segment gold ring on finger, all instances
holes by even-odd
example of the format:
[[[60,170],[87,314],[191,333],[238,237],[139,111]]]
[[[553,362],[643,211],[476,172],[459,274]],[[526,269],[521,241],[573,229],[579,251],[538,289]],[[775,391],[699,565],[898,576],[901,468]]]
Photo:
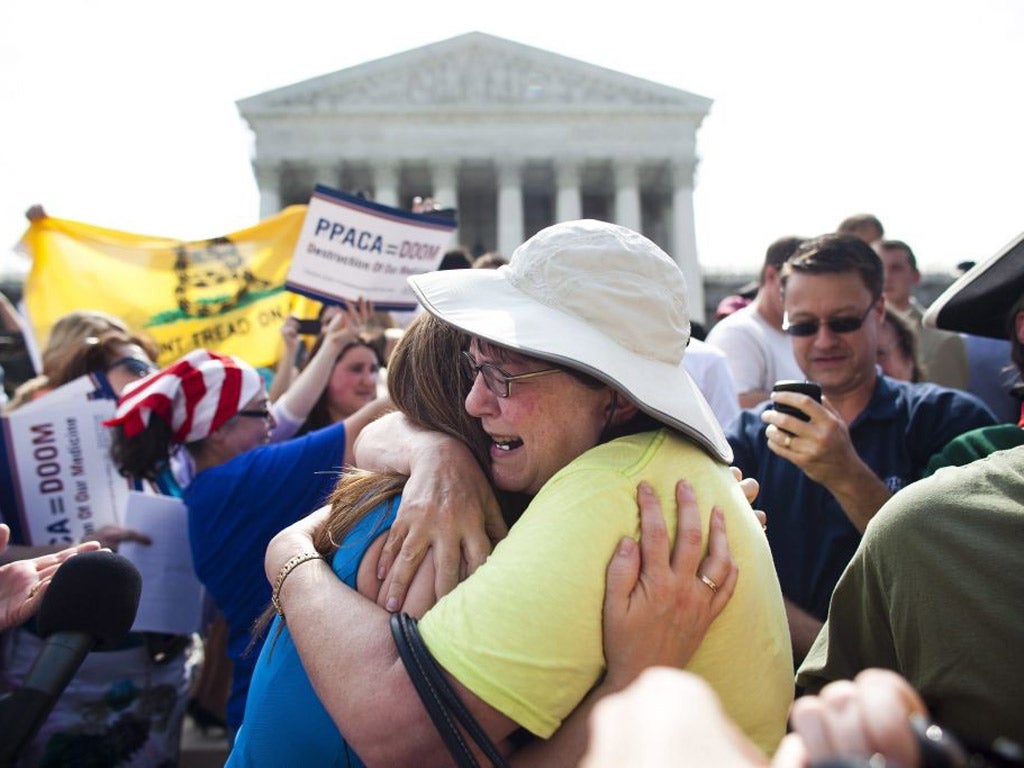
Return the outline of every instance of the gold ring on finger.
[[[717,593],[719,586],[716,582],[705,574],[702,573],[698,575],[700,579],[713,593]]]

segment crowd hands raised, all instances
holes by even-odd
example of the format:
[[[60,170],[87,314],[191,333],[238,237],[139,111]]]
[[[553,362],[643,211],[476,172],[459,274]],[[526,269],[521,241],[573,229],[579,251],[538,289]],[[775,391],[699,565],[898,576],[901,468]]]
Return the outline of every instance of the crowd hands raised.
[[[157,480],[167,474],[189,506],[194,564],[229,625],[228,654],[236,666],[226,720],[232,735],[242,726],[230,764],[271,763],[256,757],[261,737],[259,716],[273,723],[278,712],[260,712],[248,678],[297,678],[323,703],[323,721],[339,729],[341,749],[354,749],[370,763],[404,763],[403,752],[377,751],[381,730],[408,732],[415,749],[440,749],[422,713],[397,712],[374,728],[359,719],[359,692],[388,692],[384,675],[373,676],[374,662],[394,673],[395,656],[372,649],[387,628],[379,623],[388,611],[427,615],[436,600],[452,591],[486,562],[562,464],[521,479],[501,455],[518,451],[512,379],[540,372],[544,360],[500,346],[468,346],[475,372],[453,399],[487,430],[485,456],[472,453],[465,435],[441,435],[393,405],[377,378],[402,330],[362,300],[347,307],[325,307],[309,355],[297,317],[282,324],[282,353],[268,392],[244,361],[208,355],[189,366],[239,370],[243,394],[227,414],[212,414],[204,434],[184,434],[173,417],[160,427],[155,450],[150,432],[167,418],[131,402],[151,381],[154,349],[115,318],[85,311],[56,326],[43,359],[41,377],[15,393],[10,408],[86,373],[104,373],[121,396],[115,427],[115,461],[147,441],[148,463],[133,460],[118,465],[155,493],[168,492]],[[736,719],[736,696],[750,695],[749,680],[738,684],[686,671],[745,576],[757,578],[746,527],[754,518],[747,505],[730,501],[730,535],[720,504],[722,487],[674,482],[675,521],[660,504],[667,486],[633,485],[638,534],[611,537],[598,625],[598,668],[576,704],[556,715],[562,726],[525,745],[504,739],[522,724],[487,697],[479,698],[463,672],[448,671],[473,713],[515,764],[823,766],[831,758],[844,765],[921,765],[920,719],[928,714],[915,680],[916,667],[893,662],[908,649],[866,654],[844,665],[833,663],[827,642],[844,651],[868,630],[826,615],[829,597],[850,561],[852,569],[869,567],[871,554],[857,545],[900,488],[921,477],[931,457],[964,432],[995,423],[986,406],[967,395],[926,390],[924,407],[935,413],[924,426],[900,421],[865,440],[850,433],[874,404],[876,365],[900,354],[922,375],[915,342],[898,340],[909,324],[898,316],[885,322],[890,265],[839,234],[795,244],[780,263],[766,264],[753,310],[784,336],[792,358],[766,362],[760,382],[743,379],[750,371],[734,370],[741,405],[752,406],[727,430],[746,499],[767,510],[767,530],[777,568],[780,558],[773,536],[803,536],[817,562],[801,567],[805,583],[793,591],[782,567],[783,626],[787,625],[798,664],[814,645],[800,682],[816,693],[796,699],[789,717],[790,735],[755,739],[749,722]],[[327,496],[334,479],[322,479],[344,465],[399,475],[397,513],[371,547],[348,589],[329,569],[338,547],[358,522],[323,544],[331,514],[328,507],[302,517]],[[0,620],[5,629],[26,622],[40,602],[51,574],[69,556],[146,536],[118,525],[99,530],[94,541],[57,552],[46,549],[10,546],[17,560],[0,567]],[[571,460],[609,439],[605,433],[642,415],[632,393],[601,382],[594,442],[567,450],[558,460]],[[273,586],[280,626],[304,666],[273,668],[273,641],[249,633]],[[800,529],[807,507],[828,496],[843,545],[813,539],[826,529]],[[770,392],[775,378],[820,380],[825,396],[818,402],[802,394]],[[925,441],[911,460],[874,456],[866,443]],[[1019,623],[1007,619],[995,642],[1011,642],[1020,636]],[[913,392],[891,395],[915,415],[922,409]],[[751,626],[750,644],[772,643],[766,627]],[[790,404],[809,418],[784,415],[762,402]],[[1001,734],[1021,738],[1021,731],[968,733],[979,744]],[[760,340],[759,356],[781,355],[778,343]],[[745,358],[741,347],[722,342],[731,363]],[[209,402],[187,405],[189,419],[214,408]],[[144,432],[130,435],[125,427],[141,412]],[[904,244],[879,243],[877,252],[902,252]],[[337,654],[349,654],[352,667],[336,671]],[[832,328],[836,318],[861,323],[851,330]],[[516,477],[490,476],[490,460]],[[515,385],[516,393],[540,388],[545,380]],[[183,386],[164,393],[184,407]],[[335,634],[331,620],[360,626]],[[418,202],[423,213],[438,209],[430,198]],[[928,561],[911,577],[928,581]],[[182,702],[167,739],[179,732]],[[239,551],[221,561],[225,540]],[[811,335],[785,331],[815,325]],[[740,564],[729,546],[737,535]],[[1006,704],[993,692],[988,707]],[[303,552],[318,555],[289,566]],[[746,508],[747,521],[737,522],[737,509]],[[242,582],[259,582],[255,589],[237,589]],[[450,612],[479,605],[471,599]],[[718,657],[711,669],[733,663]]]

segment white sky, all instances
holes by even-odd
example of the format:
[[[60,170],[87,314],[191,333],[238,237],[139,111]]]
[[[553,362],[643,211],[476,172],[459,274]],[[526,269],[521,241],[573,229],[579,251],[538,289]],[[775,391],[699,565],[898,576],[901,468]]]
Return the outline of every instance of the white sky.
[[[848,214],[869,210],[881,218],[889,236],[907,240],[925,268],[946,269],[961,259],[986,257],[1024,229],[1024,63],[1024,3],[1017,0],[831,2],[827,0],[633,0],[619,4],[521,0],[511,3],[453,0],[444,3],[191,0],[158,4],[112,0],[3,0],[0,4],[0,261],[25,228],[24,209],[40,201],[52,215],[128,231],[189,239],[222,235],[256,222],[259,198],[249,161],[251,139],[235,108],[236,99],[471,31],[486,32],[713,98],[715,103],[698,136],[700,164],[695,197],[699,257],[706,271],[753,271],[759,267],[766,245],[779,235],[829,232]]]

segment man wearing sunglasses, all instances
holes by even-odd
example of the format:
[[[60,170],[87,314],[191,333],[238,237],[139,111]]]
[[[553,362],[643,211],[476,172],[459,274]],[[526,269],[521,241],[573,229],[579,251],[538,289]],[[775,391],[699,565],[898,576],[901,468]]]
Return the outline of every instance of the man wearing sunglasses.
[[[791,338],[794,355],[805,377],[821,385],[823,403],[797,392],[774,392],[771,401],[798,409],[808,420],[776,411],[770,403],[744,411],[727,432],[738,467],[761,484],[759,502],[769,515],[768,537],[784,594],[796,659],[802,659],[821,627],[837,580],[853,554],[869,521],[893,493],[920,478],[930,457],[958,434],[995,421],[987,407],[972,395],[930,384],[913,384],[886,378],[876,367],[878,335],[885,308],[883,263],[869,245],[853,236],[834,233],[805,242],[782,269],[783,329]]]

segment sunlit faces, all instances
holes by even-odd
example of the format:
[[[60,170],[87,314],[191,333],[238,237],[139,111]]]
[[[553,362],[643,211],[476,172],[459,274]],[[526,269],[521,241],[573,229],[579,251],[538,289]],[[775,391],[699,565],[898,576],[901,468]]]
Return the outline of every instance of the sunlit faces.
[[[269,442],[271,432],[275,425],[275,421],[270,413],[268,397],[264,390],[243,405],[236,416],[220,428],[224,446],[230,458]]]
[[[606,387],[592,388],[568,373],[561,372],[517,382],[510,397],[499,397],[487,388],[482,375],[477,375],[466,399],[466,412],[480,420],[483,428],[490,438],[491,475],[496,486],[504,490],[534,494],[560,469],[597,444],[609,416],[612,400],[612,390]],[[468,352],[477,364],[491,363],[510,375],[519,375],[552,367],[550,363],[509,352],[502,354],[500,359],[482,352],[474,340]]]
[[[811,275],[794,271],[788,279],[784,300],[787,321],[792,324],[819,321],[820,325],[815,335],[792,337],[793,352],[798,364],[808,379],[820,383],[826,396],[844,394],[862,387],[874,387],[877,354],[878,330],[884,310],[884,301],[874,299],[857,272]],[[827,326],[826,320],[843,318],[859,318],[863,316],[864,320],[859,329],[849,333],[836,333]]]
[[[906,251],[901,248],[884,248],[880,247],[876,248],[884,267],[884,284],[883,293],[887,300],[901,310],[905,309],[911,295],[912,288],[920,282],[920,274],[910,263],[909,256]]]
[[[379,366],[375,352],[367,346],[355,345],[346,350],[335,364],[327,386],[328,409],[333,422],[346,418],[374,399],[377,394],[377,382]]]
[[[908,381],[914,381],[914,359],[905,354],[901,346],[896,329],[889,322],[883,322],[879,328],[877,352],[877,361],[884,374],[892,378]]]
[[[155,371],[156,367],[145,351],[138,344],[120,344],[113,346],[106,362],[105,375],[115,394],[120,395],[123,391],[126,385],[139,379]]]

